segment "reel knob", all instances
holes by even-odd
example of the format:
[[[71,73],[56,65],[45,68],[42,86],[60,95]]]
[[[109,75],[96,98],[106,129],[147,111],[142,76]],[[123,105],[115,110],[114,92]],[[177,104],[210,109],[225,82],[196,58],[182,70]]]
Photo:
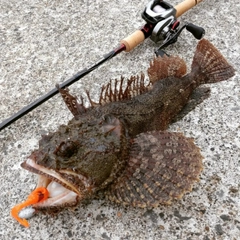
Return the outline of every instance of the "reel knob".
[[[186,26],[186,30],[192,33],[195,38],[199,40],[204,36],[205,32],[205,30],[201,27],[195,25],[191,23],[188,23]]]

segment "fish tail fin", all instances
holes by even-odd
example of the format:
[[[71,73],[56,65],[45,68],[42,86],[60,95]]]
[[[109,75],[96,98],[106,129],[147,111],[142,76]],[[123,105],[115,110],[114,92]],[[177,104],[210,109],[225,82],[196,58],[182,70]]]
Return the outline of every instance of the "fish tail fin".
[[[234,69],[227,61],[215,46],[212,45],[208,40],[204,39],[200,40],[197,46],[195,54],[193,60],[191,70],[193,75],[201,75],[199,84],[212,83],[214,83],[226,80],[230,78],[235,75],[234,74],[235,70]]]

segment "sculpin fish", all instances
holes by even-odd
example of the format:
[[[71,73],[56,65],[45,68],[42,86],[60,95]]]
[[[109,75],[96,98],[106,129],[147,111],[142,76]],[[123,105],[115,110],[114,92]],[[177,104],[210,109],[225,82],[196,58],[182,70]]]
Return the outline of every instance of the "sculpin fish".
[[[108,199],[113,202],[136,207],[155,207],[161,204],[170,204],[176,199],[180,199],[184,193],[191,191],[194,183],[199,180],[199,176],[203,168],[201,151],[195,144],[192,138],[189,138],[178,132],[170,132],[166,130],[170,124],[188,108],[190,103],[194,102],[199,103],[203,98],[198,93],[202,91],[200,85],[219,82],[228,79],[234,75],[234,70],[216,48],[207,39],[203,39],[198,43],[193,60],[190,73],[186,74],[186,65],[181,58],[173,56],[153,59],[148,70],[149,79],[148,84],[143,75],[132,77],[126,81],[122,78],[118,81],[112,81],[102,87],[98,104],[93,102],[88,91],[87,93],[91,106],[85,107],[83,101],[79,102],[76,97],[72,96],[67,89],[58,88],[67,106],[75,117],[66,125],[61,125],[56,132],[52,132],[43,136],[39,142],[39,148],[33,151],[27,160],[22,163],[21,167],[39,175],[37,187],[44,187],[48,189],[49,193],[47,200],[34,204],[34,208],[49,210],[53,208],[59,209],[68,206],[73,206],[95,196],[100,192]],[[205,95],[210,92],[206,91]]]

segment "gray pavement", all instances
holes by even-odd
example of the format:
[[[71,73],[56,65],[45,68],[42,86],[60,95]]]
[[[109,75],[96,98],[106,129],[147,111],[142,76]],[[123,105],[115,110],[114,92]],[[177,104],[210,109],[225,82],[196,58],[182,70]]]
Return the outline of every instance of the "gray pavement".
[[[163,206],[153,209],[137,209],[115,205],[103,200],[95,200],[74,210],[65,210],[55,216],[38,214],[29,220],[31,228],[25,229],[10,217],[10,209],[18,203],[22,202],[35,186],[37,176],[20,168],[20,163],[25,160],[32,150],[37,147],[41,134],[54,130],[61,124],[66,123],[71,117],[59,94],[4,130],[0,132],[0,239],[6,240],[11,239],[110,239],[114,240],[135,239],[167,239],[172,240],[183,239],[193,240],[198,239],[205,240],[212,239],[235,240],[240,239],[240,88],[239,80],[240,56],[240,38],[239,13],[240,5],[238,0],[226,1],[215,1],[205,0],[179,19],[188,21],[204,27],[206,31],[205,37],[213,43],[236,69],[236,75],[231,80],[211,85],[211,97],[186,116],[183,120],[171,125],[170,130],[183,132],[186,136],[194,138],[204,157],[204,169],[199,183],[195,184],[192,192],[185,195],[183,199],[168,207]],[[119,41],[144,24],[140,15],[148,1],[125,0],[119,1],[100,0],[92,1],[55,0],[49,1],[25,0],[0,0],[0,122],[53,88],[56,83],[61,83],[82,69],[101,59],[102,55],[117,46]],[[149,62],[153,57],[156,46],[153,42],[147,40],[131,52],[121,54],[70,87],[71,91],[78,96],[86,89],[91,89],[91,95],[97,98],[100,86],[110,79],[118,78],[122,75],[128,77],[142,71],[146,73]],[[184,31],[176,44],[167,48],[168,54],[183,56],[189,68],[197,42],[188,32]],[[180,2],[175,0],[170,3],[174,5]]]

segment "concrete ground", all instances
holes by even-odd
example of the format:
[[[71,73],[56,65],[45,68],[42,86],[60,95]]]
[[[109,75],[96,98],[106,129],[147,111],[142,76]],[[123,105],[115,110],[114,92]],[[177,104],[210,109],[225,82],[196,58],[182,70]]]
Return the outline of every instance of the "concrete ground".
[[[95,200],[72,211],[67,209],[55,216],[39,214],[30,219],[30,229],[22,228],[10,215],[10,209],[18,203],[22,202],[35,186],[37,176],[21,168],[20,164],[38,144],[41,134],[55,130],[60,124],[67,123],[71,116],[59,95],[56,96],[10,126],[0,132],[0,212],[1,216],[0,229],[0,239],[7,240],[12,239],[116,239],[168,239],[235,240],[240,239],[240,95],[239,73],[240,63],[240,36],[239,13],[240,5],[238,0],[226,1],[214,1],[206,0],[180,18],[182,22],[189,21],[206,29],[206,37],[220,50],[237,71],[235,76],[227,81],[211,85],[211,96],[183,119],[170,127],[170,131],[180,131],[189,137],[193,137],[200,148],[204,157],[204,169],[199,183],[195,184],[192,192],[185,195],[183,199],[168,207],[163,206],[153,209],[137,209],[115,205],[103,200]],[[52,89],[56,83],[61,83],[85,67],[90,66],[115,47],[120,40],[144,24],[140,15],[148,1],[124,0],[120,1],[98,0],[94,1],[50,0],[0,0],[0,122]],[[126,77],[146,70],[157,46],[151,40],[147,40],[131,52],[121,54],[70,87],[71,91],[78,96],[86,89],[91,89],[91,95],[98,96],[100,86],[110,79],[118,78],[122,75]],[[184,31],[176,44],[166,48],[169,54],[182,56],[190,67],[197,42],[190,33]],[[173,0],[170,4],[175,5],[181,1]]]

